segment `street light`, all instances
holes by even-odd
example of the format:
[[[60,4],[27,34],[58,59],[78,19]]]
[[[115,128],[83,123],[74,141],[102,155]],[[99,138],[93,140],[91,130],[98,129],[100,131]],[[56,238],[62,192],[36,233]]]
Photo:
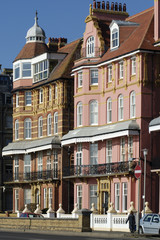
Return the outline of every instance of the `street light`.
[[[143,194],[144,192],[143,197],[143,204],[144,216],[145,214],[145,203],[146,189],[146,157],[148,153],[148,150],[146,149],[141,150],[143,151],[144,159],[144,189]]]

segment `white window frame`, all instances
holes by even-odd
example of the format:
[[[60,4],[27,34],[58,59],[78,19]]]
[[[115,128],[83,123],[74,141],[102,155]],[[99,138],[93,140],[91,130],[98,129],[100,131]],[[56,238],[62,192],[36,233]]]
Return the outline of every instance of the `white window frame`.
[[[19,79],[20,77],[20,63],[18,63],[14,65],[14,79]]]
[[[44,203],[43,207],[46,208],[47,208],[47,188],[43,188],[43,191]]]
[[[57,84],[55,84],[54,91],[54,96],[56,100],[58,97],[58,88]]]
[[[31,134],[32,122],[30,118],[26,118],[24,121],[24,138],[27,139],[31,139]]]
[[[122,79],[123,79],[124,75],[124,62],[122,61],[120,62],[119,63],[119,78]]]
[[[31,155],[29,154],[25,154],[24,157],[24,177],[28,178],[31,172]]]
[[[90,36],[87,40],[86,45],[86,57],[94,57],[95,55],[95,40],[94,36]]]
[[[15,195],[15,211],[16,213],[19,209],[19,189],[15,189],[14,191]]]
[[[106,163],[112,163],[112,140],[108,140],[106,143]]]
[[[135,118],[136,116],[136,96],[135,91],[132,91],[130,95],[130,118]]]
[[[125,137],[122,137],[120,140],[120,161],[123,162],[127,159],[124,158],[126,158],[125,153]]]
[[[114,49],[118,47],[119,45],[119,29],[117,28],[113,28],[111,31],[111,49]]]
[[[31,106],[32,104],[32,95],[31,91],[26,91],[25,94],[25,105],[27,106]]]
[[[17,92],[16,95],[16,107],[19,107],[19,92]]]
[[[90,125],[98,125],[98,101],[97,100],[94,100],[90,101],[90,105],[89,103],[90,109]]]
[[[50,85],[48,88],[48,100],[51,101],[52,95],[52,89]]]
[[[115,183],[115,209],[118,213],[120,210],[120,183]]]
[[[58,134],[58,112],[55,112],[54,115],[54,134]]]
[[[17,155],[14,157],[14,179],[16,182],[19,178],[19,159]]]
[[[22,78],[31,78],[32,74],[31,71],[31,62],[22,62]],[[26,67],[24,68],[25,65],[27,65],[27,69]]]
[[[82,209],[82,185],[78,185],[76,186],[77,194],[77,199],[78,209]]]
[[[98,69],[91,69],[90,72],[90,85],[94,86],[95,84],[97,87],[98,83]]]
[[[83,109],[82,102],[78,102],[77,107],[77,127],[78,127],[82,126],[82,118],[83,114],[82,116],[83,112]]]
[[[17,120],[19,119],[15,120],[15,140],[18,140],[19,138],[19,120]]]
[[[82,87],[83,83],[83,73],[84,72],[80,71],[78,73],[78,88]]]
[[[127,200],[128,190],[128,186],[127,182],[123,182],[122,185],[122,210],[123,212],[127,212],[127,208],[128,210],[127,205]]]
[[[97,165],[98,163],[98,143],[90,143],[90,165]]]
[[[38,152],[38,157],[37,162],[38,160],[37,166],[38,174],[38,178],[41,179],[42,178],[43,164],[43,153],[42,152]]]
[[[47,116],[47,135],[50,136],[51,136],[52,132],[52,117],[50,112]]]
[[[83,165],[83,158],[82,147],[82,143],[78,143],[77,145],[76,158],[76,165],[79,166]]]
[[[118,120],[121,121],[123,120],[123,115],[124,113],[123,114],[124,110],[124,106],[123,108],[124,104],[124,99],[122,94],[120,94],[118,98]]]
[[[53,196],[53,189],[51,188],[47,189],[49,190],[48,194],[49,198],[49,206],[51,204],[52,206]]]
[[[31,202],[31,189],[24,189],[24,204],[30,204]]]
[[[49,68],[49,63],[47,59],[46,59],[42,61],[34,64],[33,66],[34,68],[34,82],[42,81],[43,80],[48,78]]]
[[[41,115],[38,119],[38,134],[39,138],[43,137],[43,118]]]
[[[110,65],[107,67],[108,71],[108,83],[111,83],[112,81],[112,65]]]
[[[53,150],[53,177],[55,178],[59,177],[57,176],[58,172],[58,151],[57,150]]]
[[[97,199],[98,201],[97,191],[98,187],[97,189],[97,184],[90,184],[89,187],[90,195],[89,193],[90,197],[90,209],[92,207],[92,203],[94,203],[95,207],[96,210],[97,208]]]
[[[39,104],[42,104],[43,102],[43,88],[40,88],[39,91]]]
[[[132,160],[133,156],[133,136],[129,136],[128,139],[128,161]]]
[[[131,58],[131,73],[132,75],[136,75],[136,57],[132,57],[134,58]]]
[[[112,121],[112,99],[109,97],[107,100],[107,123],[111,123]]]

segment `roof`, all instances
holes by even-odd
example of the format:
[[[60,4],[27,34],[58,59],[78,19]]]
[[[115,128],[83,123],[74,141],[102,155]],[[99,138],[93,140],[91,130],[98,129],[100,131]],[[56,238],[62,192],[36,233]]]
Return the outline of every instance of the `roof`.
[[[42,139],[35,140],[31,140],[27,141],[27,140],[22,141],[18,141],[10,143],[5,147],[3,148],[2,153],[3,156],[9,155],[20,154],[27,154],[32,152],[36,152],[42,150],[48,150],[54,148],[52,147],[56,148],[60,147],[60,138],[57,136],[51,136],[53,137],[40,138]]]
[[[65,135],[63,136],[61,141],[62,143],[62,145],[66,145],[79,142],[93,142],[102,140],[109,139],[122,136],[131,135],[138,135],[140,130],[139,126],[136,121],[137,120],[130,120],[128,121],[120,122],[112,124],[109,124],[105,126],[99,126],[83,127],[70,131]]]
[[[120,46],[114,51],[113,51],[109,48],[108,50],[101,59],[100,62],[106,61],[115,57],[123,55],[129,52],[132,52],[138,49],[149,50],[160,50],[160,48],[158,47],[154,47],[154,11],[153,7],[126,19],[125,22],[127,23],[125,26],[124,21],[116,21],[118,25],[119,22],[120,36]],[[132,22],[135,24],[130,24]]]
[[[47,81],[51,81],[62,78],[72,78],[71,75],[71,70],[73,66],[75,58],[76,58],[76,51],[78,48],[81,42],[81,39],[79,39],[77,40],[72,42],[66,45],[58,50],[58,53],[67,53],[66,57],[62,60],[62,61],[51,73]]]
[[[160,130],[160,117],[158,117],[154,119],[149,123],[149,132],[156,131]]]
[[[48,52],[49,50],[46,44],[45,43],[35,42],[32,42],[25,44],[21,51],[20,52],[15,59],[14,62],[21,59],[30,59],[42,54]]]

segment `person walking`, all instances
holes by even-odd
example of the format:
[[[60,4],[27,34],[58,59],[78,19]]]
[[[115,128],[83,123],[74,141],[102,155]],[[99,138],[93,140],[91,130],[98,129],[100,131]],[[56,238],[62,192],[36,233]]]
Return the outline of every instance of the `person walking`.
[[[131,211],[126,221],[126,224],[129,220],[129,228],[131,233],[134,233],[135,229],[135,217],[133,213],[133,211]]]

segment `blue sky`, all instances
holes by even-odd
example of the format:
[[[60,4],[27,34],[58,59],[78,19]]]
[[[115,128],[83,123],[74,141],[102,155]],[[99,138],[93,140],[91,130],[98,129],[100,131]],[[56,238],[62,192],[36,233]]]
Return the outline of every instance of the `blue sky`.
[[[13,61],[25,44],[25,37],[27,32],[29,28],[33,26],[36,9],[38,12],[38,22],[40,26],[44,29],[47,38],[46,41],[47,43],[49,37],[63,37],[67,38],[69,42],[73,41],[83,36],[83,33],[85,29],[85,19],[89,14],[89,5],[93,3],[93,0],[26,0],[28,1],[20,0],[0,0],[0,64],[2,64],[2,68],[12,68],[12,63]],[[129,15],[133,15],[150,7],[154,6],[154,0],[117,0],[118,3],[126,3],[127,7],[127,11]],[[109,0],[111,4],[112,1],[113,0]]]

